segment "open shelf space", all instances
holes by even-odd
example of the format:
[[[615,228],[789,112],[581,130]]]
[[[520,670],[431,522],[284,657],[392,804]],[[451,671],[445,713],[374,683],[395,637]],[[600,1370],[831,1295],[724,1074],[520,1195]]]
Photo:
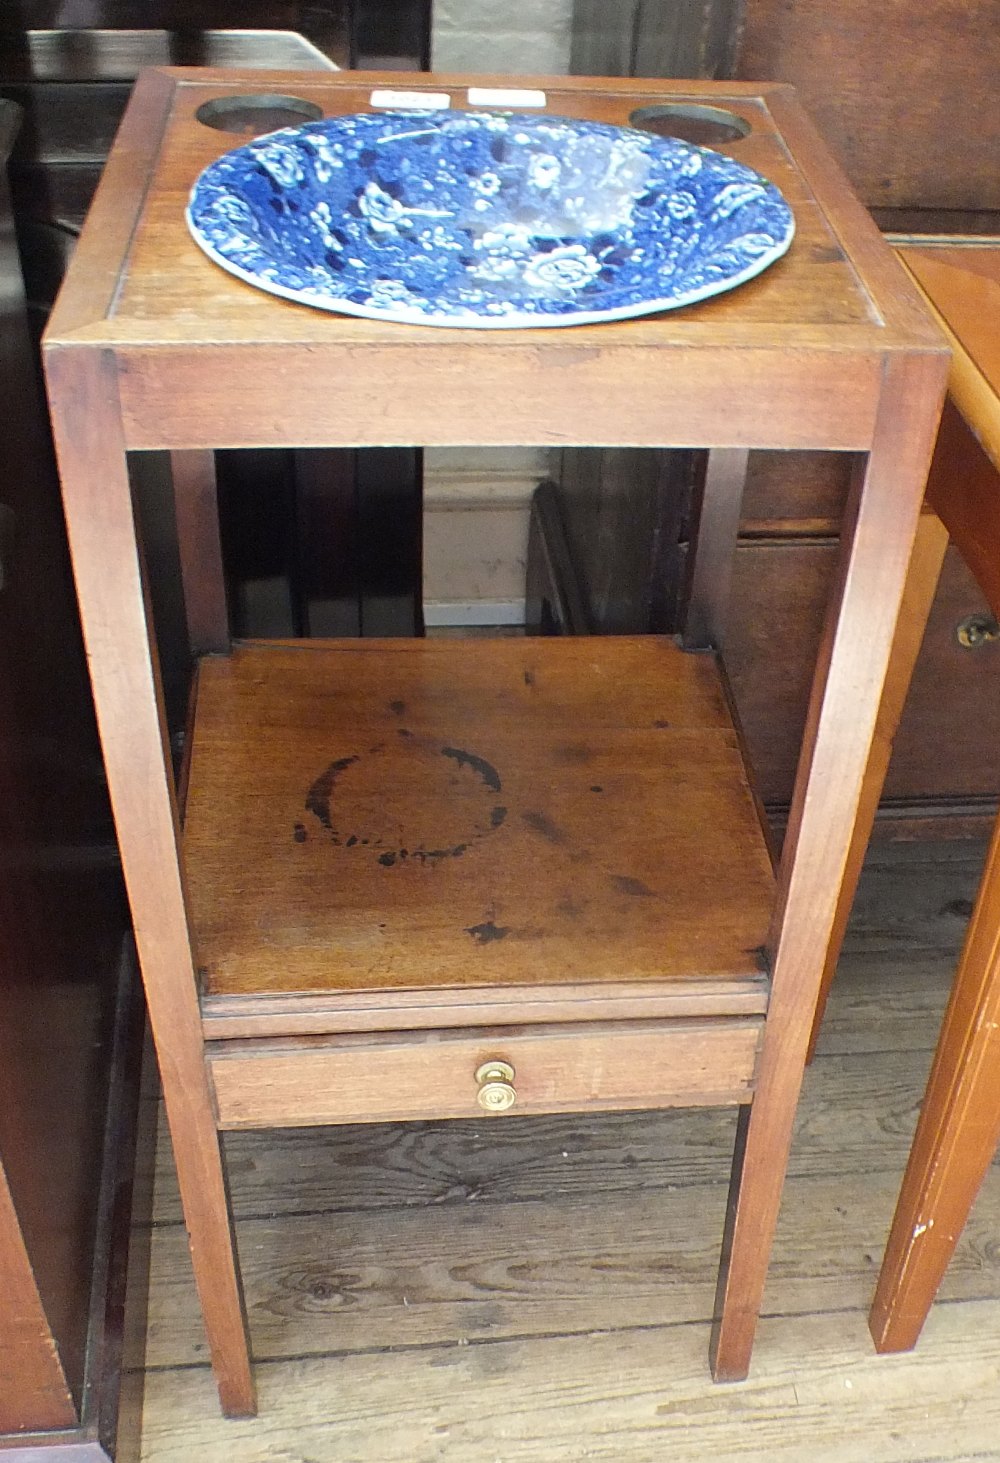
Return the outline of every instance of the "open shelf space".
[[[713,1014],[764,1010],[767,992],[761,954],[775,891],[770,861],[718,669],[712,656],[685,654],[669,639],[358,641],[246,644],[200,665],[186,804],[184,848],[205,1013],[305,1009],[328,997],[354,1007],[374,996],[406,1006],[467,1004],[481,1021],[506,997],[549,999],[536,1019],[553,1019],[552,1001],[580,990],[675,995],[669,1011]]]

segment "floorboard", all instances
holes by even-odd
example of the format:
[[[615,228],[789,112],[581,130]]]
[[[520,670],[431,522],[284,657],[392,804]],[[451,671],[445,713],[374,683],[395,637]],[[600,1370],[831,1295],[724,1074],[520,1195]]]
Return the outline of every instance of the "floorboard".
[[[560,1463],[564,1460],[769,1460],[827,1463],[961,1463],[1000,1458],[1000,1162],[991,1170],[916,1352],[877,1359],[867,1333],[866,1313],[982,853],[971,846],[881,848],[866,872],[816,1061],[807,1076],[751,1378],[740,1386],[713,1387],[705,1361],[734,1115],[713,1111],[362,1127],[228,1136],[227,1147],[261,1397],[261,1417],[250,1423],[225,1422],[217,1411],[165,1135],[158,1153],[143,1458],[150,1463]]]

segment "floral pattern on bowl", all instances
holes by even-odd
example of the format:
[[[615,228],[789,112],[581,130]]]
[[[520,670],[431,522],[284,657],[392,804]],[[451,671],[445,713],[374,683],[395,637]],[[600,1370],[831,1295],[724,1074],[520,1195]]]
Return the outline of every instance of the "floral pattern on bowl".
[[[776,187],[751,169],[718,152],[634,130],[552,116],[449,112],[355,114],[328,119],[270,134],[223,156],[204,169],[192,192],[187,217],[195,241],[223,268],[261,289],[309,305],[358,316],[429,325],[515,328],[568,325],[626,318],[682,306],[731,289],[763,271],[787,250],[795,230],[792,211]]]

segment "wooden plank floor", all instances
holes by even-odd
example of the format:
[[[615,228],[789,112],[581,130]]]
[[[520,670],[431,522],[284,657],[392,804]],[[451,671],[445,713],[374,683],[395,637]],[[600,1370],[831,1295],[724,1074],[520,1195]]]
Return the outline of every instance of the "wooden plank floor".
[[[866,1329],[866,1313],[982,850],[961,844],[878,850],[866,873],[816,1063],[808,1074],[751,1377],[739,1386],[713,1387],[707,1369],[708,1328],[733,1136],[733,1115],[714,1111],[470,1122],[231,1135],[227,1141],[262,1409],[255,1422],[222,1420],[208,1368],[167,1143],[159,1148],[143,1439],[143,1463],[519,1463],[786,1460],[833,1463],[1000,1459],[1000,1163],[990,1174],[916,1353],[877,1359]]]

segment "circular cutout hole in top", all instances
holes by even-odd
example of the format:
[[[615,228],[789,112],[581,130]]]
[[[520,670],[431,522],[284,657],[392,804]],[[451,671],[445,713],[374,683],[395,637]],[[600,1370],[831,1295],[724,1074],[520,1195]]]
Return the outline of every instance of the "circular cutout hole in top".
[[[264,135],[283,128],[321,119],[323,115],[322,109],[314,103],[292,96],[273,94],[235,94],[212,99],[202,104],[195,113],[197,120],[207,126],[226,132],[249,137]]]
[[[659,135],[673,138],[693,144],[712,147],[736,141],[748,135],[752,129],[750,123],[728,110],[691,103],[667,103],[639,108],[631,113],[629,121],[633,127]]]

